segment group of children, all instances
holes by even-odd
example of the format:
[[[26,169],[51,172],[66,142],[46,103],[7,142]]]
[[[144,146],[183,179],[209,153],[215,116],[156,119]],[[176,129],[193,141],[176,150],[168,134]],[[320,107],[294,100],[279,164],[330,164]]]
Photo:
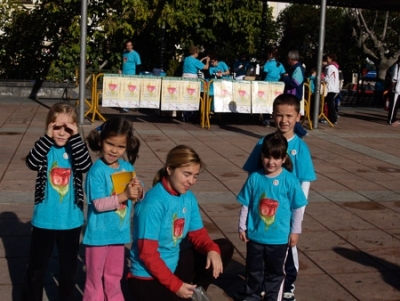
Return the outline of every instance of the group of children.
[[[50,109],[47,117],[45,134],[37,141],[27,157],[26,162],[29,168],[37,171],[35,194],[35,203],[32,221],[32,234],[29,260],[22,292],[22,300],[42,301],[45,273],[55,244],[58,250],[60,271],[59,276],[59,300],[66,301],[74,300],[74,290],[78,269],[78,253],[81,230],[84,223],[83,204],[85,190],[88,207],[86,226],[83,238],[85,248],[86,280],[83,301],[97,300],[124,300],[120,284],[123,275],[125,259],[124,246],[132,241],[131,230],[131,211],[135,203],[146,199],[143,184],[136,176],[134,164],[138,156],[140,141],[135,137],[132,123],[123,118],[112,118],[90,132],[86,139],[90,149],[100,154],[100,158],[92,164],[88,149],[79,134],[76,113],[71,105],[59,102]],[[236,297],[241,300],[294,300],[294,284],[298,268],[297,244],[311,180],[316,179],[310,153],[306,143],[294,134],[294,127],[300,116],[300,103],[294,95],[282,94],[275,99],[273,106],[273,117],[277,128],[276,132],[260,139],[243,167],[250,175],[236,199],[242,205],[239,221],[239,239],[247,243],[246,272],[246,285]],[[121,172],[132,172],[131,179],[122,190],[117,190],[112,180],[112,175]],[[184,283],[187,296],[177,293],[179,301],[190,296],[194,287]],[[183,183],[185,174],[175,178],[176,183]],[[214,252],[212,261],[222,267]],[[83,186],[83,174],[87,172],[86,181]],[[171,177],[171,164],[166,170]],[[186,195],[186,188],[177,194]],[[232,254],[223,259],[224,265]],[[229,245],[226,254],[233,252]],[[191,183],[197,178],[199,169]],[[210,244],[210,239],[202,238]]]

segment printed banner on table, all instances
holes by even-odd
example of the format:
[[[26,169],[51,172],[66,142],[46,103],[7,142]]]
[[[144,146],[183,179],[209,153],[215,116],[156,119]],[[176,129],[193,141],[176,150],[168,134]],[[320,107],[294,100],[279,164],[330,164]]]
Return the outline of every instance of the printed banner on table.
[[[200,96],[201,82],[197,80],[184,80],[183,82],[182,99],[185,105],[185,107],[178,110],[182,110],[195,111],[199,110]]]
[[[272,113],[273,107],[273,102],[277,96],[283,93],[284,89],[284,82],[274,82],[256,81],[252,81],[252,113]]]
[[[105,107],[119,107],[120,96],[121,86],[121,81],[120,83],[121,78],[120,76],[110,75],[104,75],[103,80],[102,106]]]
[[[196,80],[176,80],[165,78],[162,82],[161,105],[161,110],[168,111],[178,110],[181,111],[195,111],[199,110],[200,88],[200,81]]]
[[[213,83],[214,93],[214,112],[231,112],[230,108],[229,110],[229,105],[232,101],[232,97],[233,85],[232,81],[219,80],[215,80]]]
[[[239,113],[251,113],[251,101],[252,91],[251,81],[234,81],[233,84],[233,96],[232,100],[229,104],[229,106],[230,112]]]
[[[142,108],[149,108],[158,109],[160,108],[160,104],[161,86],[162,86],[160,77],[141,77],[143,78],[139,78],[141,90],[140,95],[140,103],[139,107]]]
[[[127,108],[138,108],[139,106],[140,92],[140,83],[136,77],[127,76],[123,76],[120,78],[121,90],[120,96],[121,98],[118,103],[120,107]]]

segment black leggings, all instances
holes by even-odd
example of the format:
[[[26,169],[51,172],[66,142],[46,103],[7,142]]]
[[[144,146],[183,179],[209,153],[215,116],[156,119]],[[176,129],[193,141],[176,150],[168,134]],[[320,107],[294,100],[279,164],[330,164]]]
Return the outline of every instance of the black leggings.
[[[78,253],[81,227],[68,230],[52,230],[33,227],[32,234],[28,266],[22,290],[22,301],[42,301],[43,297],[43,289],[45,276],[48,264],[55,244],[57,245],[59,261],[59,301],[70,301],[75,300],[74,292],[78,270]]]
[[[178,265],[174,273],[181,280],[186,283],[192,283],[202,287],[206,290],[213,281],[212,268],[204,269],[206,262],[206,255],[196,252],[193,247],[190,247],[185,249],[181,250]],[[128,278],[128,286],[135,301],[174,301],[191,300],[189,299],[182,299],[168,289],[156,280],[144,280],[136,278]],[[222,263],[224,267],[228,264],[232,257],[233,253],[233,246],[231,242],[225,239],[218,239],[214,241],[220,247]]]
[[[328,108],[328,118],[331,123],[335,123],[337,120],[337,115],[335,103],[335,97],[337,94],[338,93],[330,92],[329,92],[326,97],[326,101]]]

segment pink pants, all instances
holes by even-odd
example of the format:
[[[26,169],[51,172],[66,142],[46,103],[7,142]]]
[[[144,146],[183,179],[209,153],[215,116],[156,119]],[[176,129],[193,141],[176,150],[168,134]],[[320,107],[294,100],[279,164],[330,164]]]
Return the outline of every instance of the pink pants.
[[[122,293],[120,282],[123,275],[124,259],[124,245],[111,245],[107,246],[86,246],[85,252],[86,260],[86,280],[84,292],[83,301],[124,301],[124,297]]]

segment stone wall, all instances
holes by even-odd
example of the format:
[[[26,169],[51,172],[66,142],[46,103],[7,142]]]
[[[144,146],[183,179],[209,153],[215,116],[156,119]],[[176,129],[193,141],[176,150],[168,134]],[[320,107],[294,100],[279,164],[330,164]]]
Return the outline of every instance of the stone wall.
[[[79,89],[74,82],[65,82],[61,83],[49,82],[43,82],[42,86],[37,95],[39,99],[40,98],[78,98]],[[35,81],[0,81],[0,96],[10,96],[29,97],[33,86]],[[90,96],[90,91],[87,90],[85,95]]]

